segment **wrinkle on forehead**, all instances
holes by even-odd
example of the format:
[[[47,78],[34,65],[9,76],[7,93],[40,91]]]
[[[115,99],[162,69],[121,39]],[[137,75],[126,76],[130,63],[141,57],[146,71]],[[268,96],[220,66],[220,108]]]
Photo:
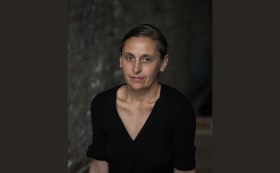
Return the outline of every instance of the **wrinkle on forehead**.
[[[132,37],[128,39],[127,39],[124,45],[123,50],[123,54],[128,53],[130,53],[136,56],[140,56],[145,54],[146,55],[150,55],[154,57],[160,57],[160,54],[156,46],[156,42],[148,37]]]

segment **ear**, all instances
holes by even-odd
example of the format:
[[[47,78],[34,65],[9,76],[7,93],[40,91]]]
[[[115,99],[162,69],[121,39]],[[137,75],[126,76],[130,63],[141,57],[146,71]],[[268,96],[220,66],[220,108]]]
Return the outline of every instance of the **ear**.
[[[122,61],[120,57],[119,59],[119,61],[120,65],[119,63],[120,68],[122,68]]]
[[[162,61],[161,68],[160,66],[160,70],[162,73],[165,69],[168,63],[168,55],[166,55]]]

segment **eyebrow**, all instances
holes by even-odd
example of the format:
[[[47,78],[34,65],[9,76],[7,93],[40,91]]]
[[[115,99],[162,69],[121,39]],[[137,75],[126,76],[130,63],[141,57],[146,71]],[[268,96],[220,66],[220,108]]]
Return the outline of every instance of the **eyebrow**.
[[[130,55],[135,56],[131,53],[129,52],[125,52],[121,54],[124,55]]]
[[[143,54],[139,57],[149,57],[155,59],[155,57],[149,54]]]
[[[146,57],[155,58],[155,57],[149,54],[141,54],[140,58],[141,57]],[[130,55],[134,56],[134,54],[130,52],[125,52],[121,55]]]

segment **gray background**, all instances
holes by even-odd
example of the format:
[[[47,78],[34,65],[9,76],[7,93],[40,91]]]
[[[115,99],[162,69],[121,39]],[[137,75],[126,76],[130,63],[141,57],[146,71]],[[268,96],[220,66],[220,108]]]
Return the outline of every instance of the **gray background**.
[[[139,1],[123,0],[69,0],[68,56],[68,99],[69,103],[68,114],[68,167],[69,173],[82,173],[87,171],[89,160],[85,156],[85,152],[91,141],[90,106],[91,99],[98,93],[113,86],[124,82],[122,74],[119,68],[118,60],[120,40],[129,29],[142,23],[149,23],[154,25],[161,29],[168,41],[169,45],[169,63],[165,72],[161,77],[161,81],[180,90],[183,94],[190,98],[195,108],[198,119],[198,131],[196,141],[198,150],[197,168],[200,173],[212,171],[210,160],[211,156],[211,111],[209,107],[211,98],[212,74],[212,49],[211,45],[212,29],[212,5],[210,0],[152,0],[143,0]]]

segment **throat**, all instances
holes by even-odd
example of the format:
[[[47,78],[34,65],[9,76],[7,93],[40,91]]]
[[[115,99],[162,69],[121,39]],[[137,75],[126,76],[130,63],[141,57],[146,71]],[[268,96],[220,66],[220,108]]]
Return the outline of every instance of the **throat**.
[[[130,87],[126,85],[124,89],[123,96],[123,100],[126,100],[127,102],[142,103],[154,104],[160,96],[161,85],[157,83],[155,85],[151,86],[151,87],[144,90],[134,90],[130,88]]]
[[[148,122],[149,118],[151,115],[155,105],[155,103],[151,104],[145,103],[130,103],[121,101],[117,99],[117,109],[118,115],[121,121],[121,122],[125,128],[125,129],[132,140],[135,140],[138,135],[144,127],[147,122]]]

